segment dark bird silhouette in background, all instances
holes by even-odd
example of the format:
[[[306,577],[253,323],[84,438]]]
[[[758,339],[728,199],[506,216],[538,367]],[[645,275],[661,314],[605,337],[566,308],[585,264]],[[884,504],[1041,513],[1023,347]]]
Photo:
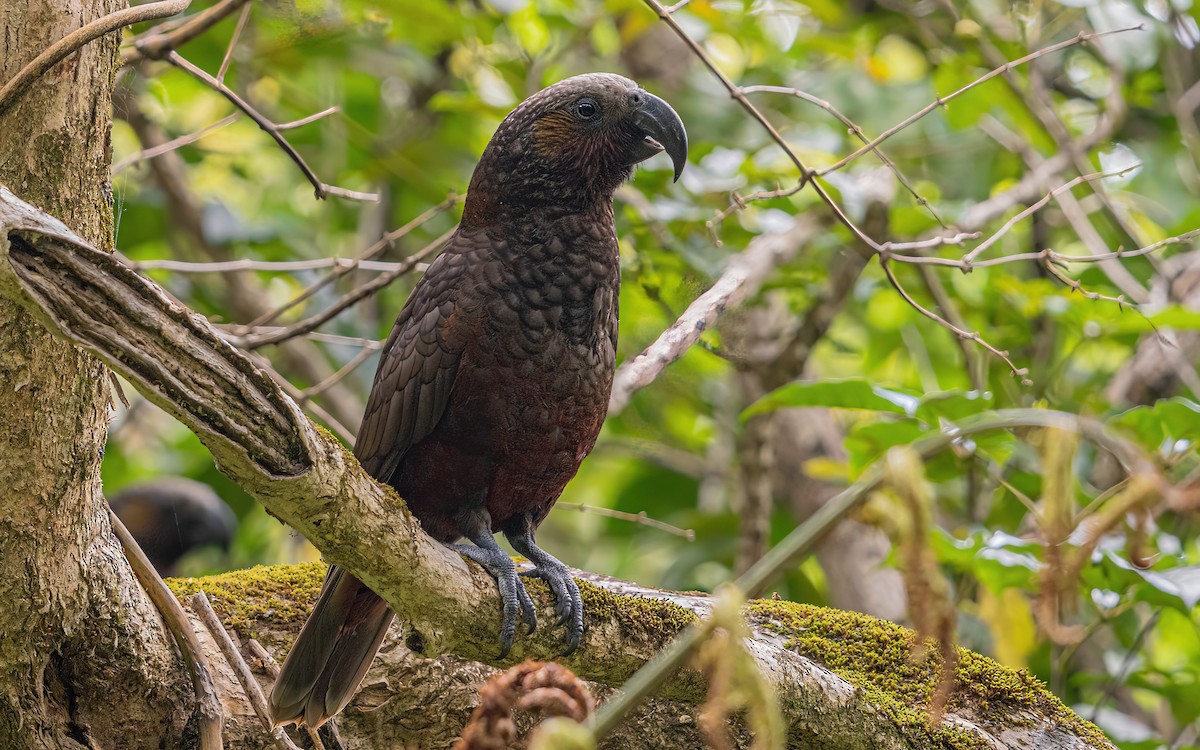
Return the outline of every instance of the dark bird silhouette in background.
[[[563,564],[534,544],[535,531],[595,443],[607,408],[615,365],[620,261],[611,202],[615,190],[632,175],[633,166],[665,150],[673,161],[676,180],[686,161],[687,137],[680,118],[668,104],[617,74],[589,74],[564,80],[528,98],[500,124],[473,173],[460,226],[408,298],[385,345],[354,451],[367,472],[395,488],[429,534],[448,545],[464,538],[472,543],[453,546],[495,576],[503,604],[501,657],[511,649],[518,617],[535,629],[536,612],[511,560],[492,536],[500,531],[555,593],[559,623],[566,625],[566,654],[577,648],[583,633],[583,610],[578,587]],[[369,666],[393,616],[384,601],[346,571],[331,566],[316,605],[284,663],[270,699],[273,721],[318,726],[345,707]]]
[[[209,485],[181,477],[167,477],[127,487],[109,498],[110,507],[130,532],[161,576],[168,576],[176,574],[176,564],[188,551],[214,544],[227,551],[237,528],[237,520],[233,512]]]

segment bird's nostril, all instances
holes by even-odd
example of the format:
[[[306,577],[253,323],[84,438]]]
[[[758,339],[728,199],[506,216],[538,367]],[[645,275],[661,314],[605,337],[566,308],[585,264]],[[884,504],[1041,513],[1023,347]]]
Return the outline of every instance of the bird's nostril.
[[[640,105],[642,102],[642,96],[638,93],[634,93],[631,97],[631,102],[636,105]]]

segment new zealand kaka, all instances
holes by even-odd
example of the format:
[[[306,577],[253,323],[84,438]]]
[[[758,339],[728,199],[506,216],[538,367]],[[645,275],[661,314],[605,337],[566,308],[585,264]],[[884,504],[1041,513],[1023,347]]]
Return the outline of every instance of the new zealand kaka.
[[[545,580],[557,598],[558,623],[566,625],[566,654],[577,648],[584,630],[580,591],[564,565],[534,544],[535,531],[595,443],[606,412],[614,372],[618,313],[619,257],[612,205],[613,193],[639,163],[665,150],[673,161],[676,180],[686,161],[687,139],[681,119],[667,103],[617,74],[589,74],[566,79],[528,98],[502,121],[474,170],[459,227],[408,298],[385,345],[354,450],[368,474],[393,486],[430,535],[447,544],[470,540],[454,547],[495,576],[503,604],[501,657],[511,649],[518,618],[536,628],[536,612],[511,560],[492,536],[500,531],[536,568],[530,573]],[[393,617],[385,602],[348,572],[331,566],[316,605],[284,663],[269,702],[274,722],[318,726],[345,707],[369,666]]]
[[[125,525],[161,576],[176,574],[176,564],[187,552],[209,545],[216,545],[227,550],[237,529],[237,519],[233,512],[208,484],[181,477],[166,477],[124,488],[109,499],[110,507]]]

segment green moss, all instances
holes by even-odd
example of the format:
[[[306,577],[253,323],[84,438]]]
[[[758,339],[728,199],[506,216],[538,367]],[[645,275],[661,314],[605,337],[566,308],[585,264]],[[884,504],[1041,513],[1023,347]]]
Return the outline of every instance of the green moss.
[[[326,564],[318,562],[292,565],[258,566],[245,570],[198,578],[170,578],[165,581],[177,598],[184,600],[203,590],[226,625],[249,637],[257,637],[256,629],[263,624],[294,626],[303,620],[312,608],[325,575]]]
[[[972,733],[941,725],[929,727],[927,707],[936,683],[941,661],[932,647],[928,657],[916,662],[911,658],[915,632],[866,615],[780,601],[759,600],[747,605],[753,621],[787,638],[786,648],[819,662],[857,688],[863,699],[887,715],[903,733],[923,742],[947,748],[986,748],[991,746]],[[1098,728],[1078,717],[1025,670],[1013,670],[980,655],[959,648],[956,688],[950,699],[947,711],[959,713],[978,723],[1012,726],[1014,718],[1025,713],[1044,717],[1097,747],[1112,747]]]
[[[589,618],[610,618],[616,621],[626,635],[640,639],[647,644],[663,645],[697,619],[696,615],[686,608],[669,601],[651,598],[620,595],[599,587],[585,580],[577,579],[585,611]]]

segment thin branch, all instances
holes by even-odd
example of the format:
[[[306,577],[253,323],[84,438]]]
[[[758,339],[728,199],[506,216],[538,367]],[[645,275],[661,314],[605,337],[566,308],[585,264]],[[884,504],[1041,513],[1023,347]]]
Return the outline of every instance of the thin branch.
[[[602,507],[578,503],[557,503],[555,507],[569,509],[635,523],[666,532],[683,538],[690,542],[695,542],[695,529],[684,529],[649,517],[645,511],[630,513]]]
[[[201,590],[190,599],[192,607],[216,642],[246,694],[251,706],[276,745],[284,750],[300,750],[297,746],[289,739],[280,727],[275,726],[270,717],[266,701],[258,683],[212,607],[205,593]]]
[[[222,750],[223,744],[222,736],[224,721],[224,712],[214,686],[207,659],[186,614],[172,592],[167,587],[133,537],[110,507],[109,519],[114,532],[136,577],[161,615],[190,671],[198,706],[198,718],[201,750]]]
[[[248,2],[243,7],[233,34],[227,46],[225,54],[216,77],[218,81],[223,83],[235,49],[238,41],[248,21],[253,5],[254,4]]]
[[[162,259],[135,261],[123,256],[119,256],[126,265],[137,271],[152,270],[165,270],[185,274],[214,273],[227,273],[244,271],[285,272],[299,272],[329,268],[351,268],[356,267],[361,270],[377,272],[392,272],[409,266],[402,262],[362,261],[350,258],[330,257],[298,261],[262,261],[244,258],[230,261],[181,261]]]
[[[380,239],[347,263],[337,264],[332,272],[305,288],[302,292],[287,302],[261,315],[246,325],[247,329],[267,325],[292,308],[308,299],[318,291],[393,246],[395,242],[454,205],[459,201],[458,196],[453,193],[440,203],[426,210],[399,228],[383,235]],[[409,270],[413,269],[410,259],[399,265]],[[392,270],[397,270],[399,266],[395,266]]]
[[[968,331],[952,323],[936,313],[923,306],[914,299],[900,283],[891,267],[887,256],[881,256],[880,263],[890,284],[904,299],[911,306],[923,315],[937,323],[953,333],[961,339],[973,341],[1006,363],[1014,375],[1020,377],[1023,385],[1032,385],[1032,381],[1027,378],[1028,372],[1027,368],[1018,368],[1009,357],[1008,352],[999,349],[989,343],[977,333]]]
[[[1117,669],[1116,673],[1112,674],[1099,700],[1093,705],[1089,717],[1089,721],[1095,722],[1099,714],[1113,697],[1120,686],[1124,684],[1148,636],[1157,625],[1165,608],[1159,605],[1139,630]]]
[[[1107,177],[1119,176],[1141,167],[1139,163],[1134,165],[1117,170],[1087,174],[1075,178],[1052,190],[1039,200],[1012,217],[998,230],[964,256],[962,260],[968,269],[974,259],[984,252],[1005,235],[1011,228],[1049,203],[1052,199],[1084,182],[1090,182]]]
[[[1058,148],[1067,152],[1079,174],[1087,174],[1093,170],[1092,164],[1083,151],[1071,148],[1073,140],[1068,126],[1056,109],[1053,101],[1044,83],[1044,77],[1035,65],[1030,70],[1028,90],[1023,90],[1018,84],[1018,80],[1008,71],[1004,77],[1006,85],[1017,95],[1019,101],[1039,120]],[[1092,54],[1104,64],[1110,75],[1109,93],[1106,99],[1106,116],[1123,118],[1127,108],[1123,94],[1125,86],[1122,71],[1105,55],[1102,45],[1091,45]],[[1103,185],[1093,185],[1093,192],[1116,227],[1130,243],[1139,244],[1144,241],[1131,221],[1126,211],[1111,200]],[[979,36],[979,47],[987,60],[1001,60],[1003,56],[986,34]],[[982,28],[986,29],[990,26],[985,23]]]
[[[926,250],[938,247],[960,245],[969,240],[976,239],[981,236],[981,232],[960,232],[950,236],[938,236],[924,240],[905,242],[886,242],[881,245],[881,250],[895,252],[905,252],[917,250]]]
[[[165,55],[168,62],[192,76],[225,98],[257,124],[263,131],[267,133],[300,169],[306,178],[313,186],[317,199],[323,199],[330,195],[334,195],[360,201],[373,202],[378,201],[378,194],[353,191],[327,184],[320,179],[299,153],[283,135],[280,127],[271,120],[263,115],[226,85],[186,59],[173,50]]]
[[[247,643],[249,649],[256,659],[260,660],[264,670],[273,681],[278,678],[280,671],[280,667],[271,654],[257,640],[250,638]]]
[[[251,0],[221,0],[212,6],[185,19],[169,31],[163,23],[134,38],[130,48],[121,53],[121,66],[147,59],[158,60],[163,58],[171,51],[183,45],[204,33]]]
[[[320,342],[346,346],[364,347],[372,349],[377,349],[382,347],[383,341],[375,339],[318,332],[315,331],[305,334],[305,337]]]
[[[235,112],[195,132],[183,135],[152,148],[144,149],[128,156],[113,165],[111,172],[114,176],[127,168],[141,161],[154,158],[200,140],[207,135],[232,123],[241,117],[241,112]]]
[[[274,126],[279,130],[288,130],[295,129],[340,112],[340,107],[335,105],[311,115],[292,121],[284,123],[279,123]]]
[[[952,267],[965,272],[969,270],[1025,261],[1041,262],[1046,259],[1056,264],[1085,263],[1097,263],[1105,261],[1144,256],[1169,245],[1188,243],[1200,237],[1200,229],[1194,229],[1180,235],[1170,237],[1139,248],[1086,255],[1072,255],[1050,250],[1020,253],[965,264],[962,259],[896,254],[887,254],[887,260],[909,264],[919,264]]]
[[[918,266],[917,270],[927,291],[947,321],[956,327],[962,329],[966,327],[965,319],[961,315],[937,274],[929,266]],[[956,336],[956,340],[962,352],[969,379],[973,389],[981,392],[986,391],[987,381],[986,373],[980,366],[980,359],[973,355],[977,352],[969,346],[968,341],[960,336]]]
[[[1087,43],[1098,38],[1131,31],[1144,29],[1143,24],[1102,32],[1080,32],[1075,37],[1041,49],[1017,59],[1003,64],[948,95],[938,97],[928,105],[889,129],[854,152],[815,173],[822,176],[839,169],[872,150],[897,133],[905,129],[931,112],[976,87],[992,79],[1026,63],[1051,53],[1073,46]]]
[[[862,128],[839,111],[829,102],[794,87],[764,85],[742,86],[741,90],[744,94],[757,93],[773,93],[787,95],[802,99],[828,112],[842,123],[849,132],[865,144],[870,142]],[[915,199],[918,205],[924,207],[943,229],[948,227],[929,201],[921,196],[895,163],[876,147],[871,150]]]
[[[279,343],[314,330],[343,311],[364,299],[371,296],[414,268],[420,260],[440,249],[456,230],[450,229],[410,257],[396,270],[379,276],[342,296],[338,301],[322,312],[269,334],[244,337],[238,345],[249,352],[266,345]]]
[[[365,347],[350,360],[338,370],[323,381],[302,391],[298,400],[303,405],[350,374],[370,358],[381,345],[377,343],[375,347]]]
[[[714,218],[706,222],[706,228],[717,247],[723,246],[723,242],[716,233],[716,229],[728,216],[746,209],[748,203],[769,200],[782,197],[788,197],[797,193],[803,188],[805,183],[799,182],[794,186],[766,191],[758,191],[744,195],[734,192],[730,196],[730,205],[726,208],[715,213]]]
[[[1056,197],[1063,214],[1081,240],[1095,253],[1100,253],[1107,245],[1072,192],[1066,191]],[[1083,155],[1083,151],[1075,146],[1064,126],[1052,112],[1047,113],[1044,106],[1030,107],[1030,111],[1043,122],[1043,126],[1082,175],[1091,171],[1091,166]],[[1028,166],[1035,169],[1044,160],[1028,143],[993,118],[986,118],[981,123],[981,129],[991,137],[1004,144],[1011,151],[1021,156]],[[1122,264],[1110,260],[1099,261],[1100,269],[1121,292],[1140,304],[1148,299],[1147,290]],[[1011,78],[1006,76],[1006,81],[1012,90],[1022,94]],[[993,55],[997,54],[991,45],[983,45],[984,52]],[[1115,109],[1123,110],[1123,100],[1117,95]],[[1106,119],[1115,121],[1117,117],[1106,111]],[[1102,193],[1094,188],[1094,194],[1099,198]],[[1113,84],[1119,89],[1118,83]]]
[[[868,237],[858,228],[814,179],[815,173],[804,164],[773,125],[749,100],[739,87],[721,71],[699,43],[689,35],[671,15],[675,6],[669,9],[656,0],[643,0],[680,39],[718,80],[730,95],[750,116],[756,120],[796,167],[800,174],[800,181],[792,192],[800,190],[807,184],[811,183],[821,199],[831,208],[840,221],[854,234],[873,248],[878,248],[878,243]]]
[[[161,0],[156,2],[118,10],[93,21],[72,32],[50,46],[28,63],[0,89],[0,114],[4,113],[31,84],[55,65],[90,42],[131,24],[154,20],[181,13],[189,7],[191,0]]]

